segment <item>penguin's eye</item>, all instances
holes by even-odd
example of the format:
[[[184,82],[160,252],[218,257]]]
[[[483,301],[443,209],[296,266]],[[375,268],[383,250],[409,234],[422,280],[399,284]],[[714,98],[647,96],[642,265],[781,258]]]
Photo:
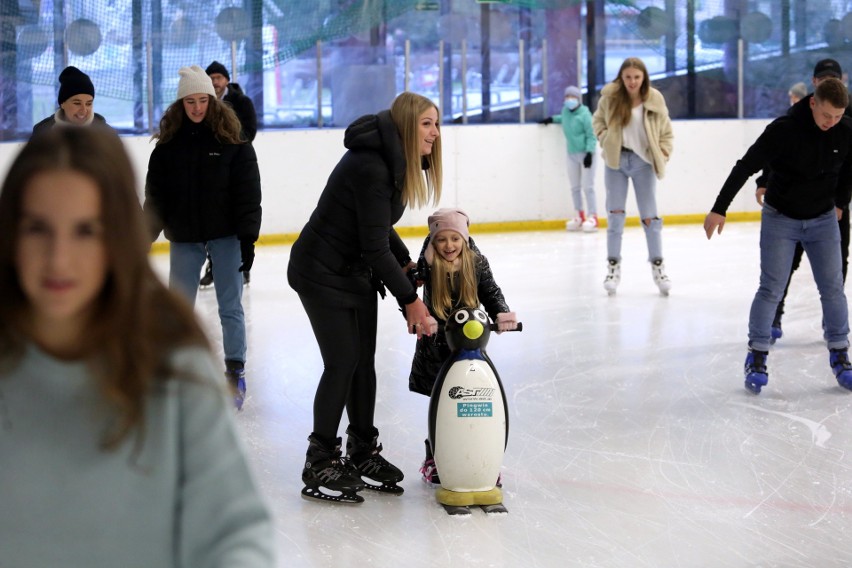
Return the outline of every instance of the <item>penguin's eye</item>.
[[[469,317],[470,317],[468,312],[466,311],[460,311],[455,314],[454,319],[458,324],[462,324],[468,321]]]
[[[475,318],[484,324],[487,323],[488,318],[487,317],[487,316],[483,311],[479,310],[475,310],[474,313]]]

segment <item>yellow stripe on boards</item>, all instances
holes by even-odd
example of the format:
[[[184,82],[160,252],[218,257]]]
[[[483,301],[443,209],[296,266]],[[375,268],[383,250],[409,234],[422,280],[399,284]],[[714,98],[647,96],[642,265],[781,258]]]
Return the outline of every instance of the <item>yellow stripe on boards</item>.
[[[513,221],[489,223],[475,223],[470,226],[470,234],[531,231],[565,230],[566,218],[555,220],[529,221]],[[261,234],[256,246],[272,246],[293,244],[299,233]],[[668,215],[664,217],[664,224],[668,225],[697,224],[703,224],[706,214],[685,214],[681,215]],[[760,221],[760,212],[727,213],[726,220],[729,222],[753,222]],[[424,237],[429,233],[426,225],[413,227],[397,227],[396,231],[402,237]],[[151,254],[162,254],[169,252],[169,242],[155,242],[151,248]],[[640,217],[627,217],[625,226],[640,226]],[[606,219],[602,217],[599,221],[599,228],[607,228]]]

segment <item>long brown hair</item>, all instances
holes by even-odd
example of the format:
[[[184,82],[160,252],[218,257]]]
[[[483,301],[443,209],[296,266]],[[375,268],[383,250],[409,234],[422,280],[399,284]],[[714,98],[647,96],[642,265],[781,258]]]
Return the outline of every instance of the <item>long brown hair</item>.
[[[643,74],[643,81],[639,93],[642,101],[646,101],[651,87],[649,75],[646,67],[643,61],[636,57],[628,57],[623,62],[619,69],[617,77],[611,82],[619,86],[617,93],[613,95],[613,118],[619,122],[623,128],[630,122],[633,105],[632,101],[622,79],[622,73],[625,69],[632,68],[640,70]]]
[[[436,205],[440,199],[442,188],[442,157],[441,135],[433,142],[431,154],[424,156],[420,155],[419,119],[422,114],[432,108],[436,110],[440,119],[440,112],[435,104],[427,98],[412,92],[403,92],[395,98],[390,110],[392,119],[400,133],[406,165],[402,201],[407,206],[421,207],[431,202]],[[423,164],[424,160],[428,165],[424,178]],[[437,126],[441,128],[439,119]]]
[[[29,301],[20,285],[15,263],[15,258],[23,197],[33,176],[50,171],[73,171],[89,177],[99,189],[104,240],[109,265],[106,279],[85,333],[76,349],[79,359],[89,362],[101,394],[117,409],[120,420],[103,441],[106,448],[114,448],[135,428],[141,433],[144,420],[145,400],[155,382],[170,375],[169,356],[176,348],[193,345],[209,348],[207,340],[187,303],[171,293],[153,272],[148,259],[150,244],[140,205],[131,164],[119,137],[108,127],[95,126],[90,128],[56,128],[37,133],[23,148],[11,166],[0,193],[0,363],[15,364],[30,339],[26,335]]]
[[[470,247],[467,241],[463,239],[461,252],[458,257],[459,261],[458,269],[454,272],[454,264],[446,260],[435,250],[431,270],[431,300],[433,311],[441,320],[445,320],[453,310],[459,307],[478,307],[480,303],[477,294],[476,265],[479,256]],[[458,302],[453,303],[453,291],[457,289]],[[431,242],[428,246],[433,246]]]
[[[222,102],[214,96],[210,96],[207,111],[202,122],[210,128],[219,142],[229,144],[238,144],[244,142],[241,138],[241,125],[237,116],[230,106]],[[176,99],[166,110],[159,124],[159,130],[153,134],[152,139],[157,139],[157,145],[167,142],[172,139],[187,118],[182,99]]]

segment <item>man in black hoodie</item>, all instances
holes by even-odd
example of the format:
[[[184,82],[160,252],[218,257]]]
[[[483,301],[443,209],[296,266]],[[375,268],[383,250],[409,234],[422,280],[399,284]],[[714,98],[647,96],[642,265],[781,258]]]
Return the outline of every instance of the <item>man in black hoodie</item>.
[[[771,330],[771,343],[783,336],[782,321],[787,293],[792,279],[792,275],[799,267],[804,251],[801,244],[797,244],[790,273],[782,298],[777,307]],[[840,232],[842,271],[844,284],[847,276],[850,238],[850,213],[848,205],[843,208],[838,221]],[[843,73],[840,65],[835,59],[822,59],[815,65],[811,83],[815,87],[824,80],[831,77],[843,80]],[[759,205],[763,206],[763,197],[766,192],[766,181],[770,172],[765,170],[756,180],[756,198]],[[813,95],[806,94],[800,101],[791,105],[788,114],[794,112],[796,105],[805,106],[810,104],[809,100]],[[845,113],[847,117],[852,117],[852,107],[847,106]]]
[[[809,259],[822,302],[824,335],[829,349],[829,362],[840,386],[852,390],[852,364],[848,360],[849,334],[848,311],[841,269],[840,236],[837,219],[852,197],[852,122],[843,114],[850,100],[845,87],[837,78],[828,78],[820,83],[806,105],[796,104],[790,113],[773,121],[732,169],[703,225],[708,239],[723,230],[727,208],[748,178],[768,166],[770,170],[762,215],[760,243],[761,265],[760,285],[752,303],[749,319],[749,348],[745,363],[745,387],[756,394],[769,382],[766,363],[771,337],[770,328],[789,276],[796,244],[801,243]]]
[[[257,130],[257,121],[256,112],[252,100],[244,94],[239,84],[230,82],[230,75],[224,65],[217,61],[213,61],[205,71],[212,81],[217,98],[226,102],[233,108],[240,122],[242,130],[240,135],[246,140],[252,143],[255,138]],[[206,267],[199,284],[203,288],[213,285],[212,261],[208,255]],[[250,284],[250,271],[243,271],[244,284]]]

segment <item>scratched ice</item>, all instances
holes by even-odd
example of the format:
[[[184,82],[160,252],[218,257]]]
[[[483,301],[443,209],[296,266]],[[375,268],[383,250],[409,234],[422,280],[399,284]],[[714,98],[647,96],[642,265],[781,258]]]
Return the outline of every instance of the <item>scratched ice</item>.
[[[260,247],[244,299],[249,322],[248,400],[237,420],[258,478],[276,515],[281,567],[584,567],[838,567],[852,565],[852,465],[852,394],[836,385],[822,338],[820,304],[807,261],[794,276],[784,320],[784,334],[769,354],[769,383],[758,397],[745,392],[742,375],[748,312],[758,279],[758,225],[731,223],[708,243],[699,225],[665,227],[663,240],[666,265],[674,285],[670,297],[660,298],[653,284],[642,231],[628,228],[624,239],[622,284],[612,298],[601,287],[605,272],[606,234],[531,233],[475,234],[511,307],[525,324],[523,333],[492,335],[487,349],[505,384],[510,415],[509,440],[502,473],[507,516],[487,517],[478,511],[463,520],[446,515],[419,476],[429,400],[406,389],[414,342],[391,298],[380,303],[377,356],[378,392],[376,419],[385,456],[405,471],[402,497],[368,494],[362,506],[331,506],[302,500],[300,476],[321,360],[307,320],[295,294],[285,285],[289,247]],[[219,350],[221,343],[213,291],[200,292],[197,309]],[[159,271],[166,273],[167,258],[154,257]],[[406,241],[417,252],[420,238]]]

